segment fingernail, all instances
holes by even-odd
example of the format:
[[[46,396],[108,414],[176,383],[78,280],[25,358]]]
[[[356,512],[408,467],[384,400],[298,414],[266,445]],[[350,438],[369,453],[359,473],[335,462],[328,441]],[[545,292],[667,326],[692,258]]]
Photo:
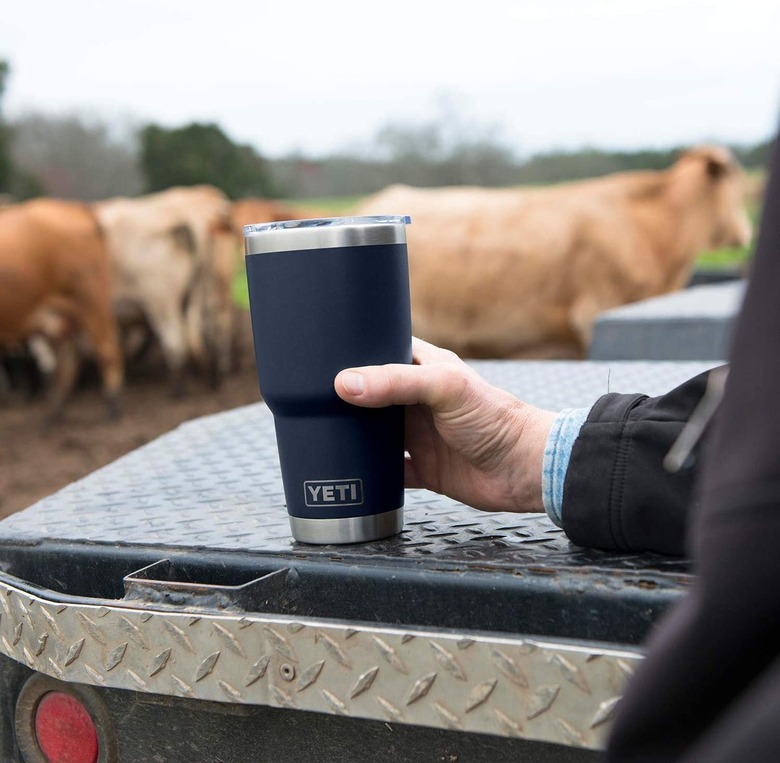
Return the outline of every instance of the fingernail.
[[[355,372],[348,372],[342,375],[342,385],[349,394],[355,396],[361,395],[365,390],[365,382],[362,374]]]

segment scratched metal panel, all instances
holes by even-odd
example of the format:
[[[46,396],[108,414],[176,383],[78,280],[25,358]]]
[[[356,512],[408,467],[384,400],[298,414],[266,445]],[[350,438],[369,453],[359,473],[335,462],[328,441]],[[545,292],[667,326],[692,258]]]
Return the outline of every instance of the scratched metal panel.
[[[120,604],[111,606],[55,602],[21,590],[0,578],[0,652],[37,671],[67,681],[209,701],[264,705],[544,741],[585,748],[601,748],[625,684],[642,658],[638,650],[540,639],[386,627],[335,621],[299,620],[253,613],[163,611]]]
[[[265,405],[257,404],[191,421],[0,523],[0,543],[43,539],[260,552],[312,557],[333,555],[333,547],[300,546],[291,540],[285,509],[271,416]],[[469,566],[491,564],[497,568],[531,564],[588,566],[595,565],[619,569],[649,568],[673,571],[685,569],[680,561],[651,555],[609,554],[574,547],[545,516],[479,512],[428,490],[406,491],[406,530],[395,538],[338,548],[342,559],[383,558],[413,563],[425,560],[446,560]],[[487,379],[536,405],[556,409],[588,405],[606,391],[640,391],[659,395],[713,363],[550,362],[490,361],[473,364]]]

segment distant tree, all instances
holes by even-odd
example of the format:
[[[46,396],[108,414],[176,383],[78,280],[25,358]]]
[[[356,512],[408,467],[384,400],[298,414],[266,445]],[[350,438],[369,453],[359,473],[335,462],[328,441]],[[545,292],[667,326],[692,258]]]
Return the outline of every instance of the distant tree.
[[[765,169],[768,165],[773,144],[773,140],[767,140],[752,146],[733,146],[734,153],[737,157],[747,169]]]
[[[10,192],[10,188],[13,170],[10,150],[11,138],[11,132],[3,117],[2,108],[2,100],[10,68],[8,62],[4,60],[0,60],[0,193],[6,193]]]
[[[162,190],[174,185],[212,184],[220,188],[232,199],[250,195],[275,196],[270,174],[265,161],[251,146],[235,144],[216,124],[193,123],[183,127],[170,129],[151,123],[140,131],[141,153],[141,163],[149,191]]]
[[[14,195],[20,198],[41,193],[58,197],[91,201],[119,195],[135,195],[142,191],[142,178],[138,161],[137,141],[132,127],[118,123],[110,125],[96,118],[90,118],[76,114],[60,116],[30,113],[13,121],[12,156],[15,168]]]

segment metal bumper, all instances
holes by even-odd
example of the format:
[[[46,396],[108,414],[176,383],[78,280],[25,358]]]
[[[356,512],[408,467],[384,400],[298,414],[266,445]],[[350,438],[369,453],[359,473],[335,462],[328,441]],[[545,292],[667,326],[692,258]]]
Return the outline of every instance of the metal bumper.
[[[0,580],[0,652],[30,668],[59,680],[202,700],[279,707],[523,738],[589,748],[600,748],[625,682],[641,658],[640,650],[536,638],[504,637],[476,632],[389,627],[314,619],[295,619],[252,613],[215,613],[213,608],[188,607],[189,611],[135,606],[131,602],[91,603],[47,594],[5,575]]]

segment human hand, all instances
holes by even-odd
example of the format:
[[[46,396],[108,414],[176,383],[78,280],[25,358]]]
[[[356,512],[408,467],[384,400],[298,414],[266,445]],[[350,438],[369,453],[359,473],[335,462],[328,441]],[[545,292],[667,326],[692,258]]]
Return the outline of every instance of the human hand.
[[[412,341],[415,365],[395,364],[348,369],[340,372],[335,379],[335,391],[346,402],[365,407],[383,407],[391,405],[406,405],[406,488],[430,488],[476,508],[492,511],[543,512],[541,484],[543,456],[547,438],[555,413],[530,406],[507,392],[492,386],[455,354],[416,338]]]

